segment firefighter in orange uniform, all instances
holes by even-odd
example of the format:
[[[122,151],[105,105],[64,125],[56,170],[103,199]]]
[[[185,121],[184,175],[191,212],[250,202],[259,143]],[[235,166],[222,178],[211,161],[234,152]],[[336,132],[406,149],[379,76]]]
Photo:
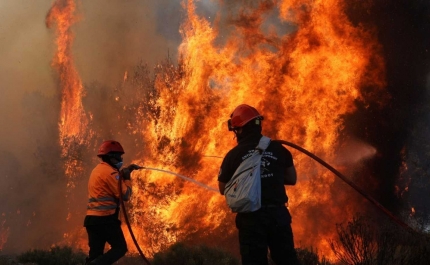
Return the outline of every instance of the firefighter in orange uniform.
[[[97,156],[103,160],[92,170],[88,184],[88,200],[87,212],[84,223],[88,236],[89,243],[89,256],[86,260],[86,264],[96,265],[100,264],[111,264],[123,257],[127,251],[127,247],[119,218],[119,195],[125,201],[129,200],[131,195],[132,189],[130,178],[131,171],[142,168],[134,164],[122,169],[124,149],[119,142],[113,140],[109,140],[103,142],[99,148]],[[104,249],[107,241],[111,248],[104,254]],[[120,178],[122,182],[122,190],[120,195],[119,188],[119,182]]]

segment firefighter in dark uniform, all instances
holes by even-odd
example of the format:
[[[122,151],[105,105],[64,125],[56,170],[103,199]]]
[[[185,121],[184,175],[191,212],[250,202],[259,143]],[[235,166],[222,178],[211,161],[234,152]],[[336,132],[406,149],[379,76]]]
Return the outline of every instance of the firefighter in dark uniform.
[[[123,201],[129,201],[132,190],[130,175],[133,170],[142,169],[138,166],[133,164],[122,169],[124,149],[119,142],[112,140],[102,142],[97,155],[102,161],[92,170],[88,183],[88,198],[87,213],[84,222],[88,236],[89,254],[85,264],[98,265],[112,264],[127,253],[127,245],[121,227],[121,223],[119,219],[119,197],[122,196]],[[105,254],[104,249],[107,242],[111,247]],[[122,181],[122,192],[119,191],[119,181]]]
[[[267,253],[269,248],[271,259],[278,265],[299,264],[294,246],[293,235],[291,225],[291,216],[286,206],[288,199],[284,185],[296,185],[297,176],[291,153],[278,142],[272,141],[262,156],[261,177],[261,200],[262,206],[259,210],[248,213],[236,213],[236,226],[238,230],[242,265],[268,265]],[[247,155],[253,152],[258,144],[262,134],[261,122],[263,118],[256,109],[243,103],[234,110],[228,123],[229,130],[234,132],[237,138],[238,145],[229,151],[223,160],[218,177],[220,194],[224,195],[225,185],[229,181],[240,164]]]

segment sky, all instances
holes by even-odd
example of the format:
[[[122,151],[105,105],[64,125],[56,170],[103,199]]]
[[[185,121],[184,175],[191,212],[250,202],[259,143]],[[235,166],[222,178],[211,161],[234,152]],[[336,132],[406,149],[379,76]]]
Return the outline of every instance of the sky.
[[[22,98],[24,93],[37,90],[47,94],[52,94],[55,88],[50,62],[53,54],[52,47],[52,39],[49,32],[43,23],[46,12],[50,6],[50,1],[0,1],[0,21],[2,21],[0,28],[0,54],[2,61],[0,64],[0,88],[2,95],[0,98],[0,110],[2,114],[0,120],[1,124],[8,128],[0,131],[0,143],[1,149],[8,149],[12,150],[17,146],[21,147],[20,141],[24,136],[22,114],[21,110]]]

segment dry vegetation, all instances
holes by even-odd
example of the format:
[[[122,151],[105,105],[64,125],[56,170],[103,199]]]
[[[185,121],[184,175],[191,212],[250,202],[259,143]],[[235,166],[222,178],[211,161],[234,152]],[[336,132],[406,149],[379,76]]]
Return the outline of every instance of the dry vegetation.
[[[297,249],[299,258],[303,265],[332,265],[336,264],[361,265],[402,265],[406,264],[423,265],[430,264],[430,238],[426,235],[404,230],[397,226],[390,224],[382,226],[370,218],[363,216],[358,216],[346,224],[337,224],[337,237],[330,240],[332,249],[338,259],[335,263],[331,263],[324,258],[319,257],[313,249]],[[199,246],[191,246],[180,243],[176,243],[163,251],[155,254],[151,261],[151,265],[169,265],[173,264],[184,265],[240,265],[239,259],[227,251],[219,248],[211,248],[203,245]],[[67,265],[74,265],[83,264],[86,255],[80,251],[75,251],[70,247],[57,247],[46,250],[31,250],[16,256],[0,255],[0,265],[12,264]],[[120,260],[116,265],[127,265],[142,264],[142,260],[137,256],[127,256]],[[270,261],[269,265],[276,265]]]
[[[331,247],[336,256],[341,264],[362,265],[397,265],[408,264],[421,265],[430,264],[430,237],[426,234],[407,230],[393,224],[381,224],[369,217],[363,216],[356,216],[349,223],[337,225],[337,238],[330,241]]]

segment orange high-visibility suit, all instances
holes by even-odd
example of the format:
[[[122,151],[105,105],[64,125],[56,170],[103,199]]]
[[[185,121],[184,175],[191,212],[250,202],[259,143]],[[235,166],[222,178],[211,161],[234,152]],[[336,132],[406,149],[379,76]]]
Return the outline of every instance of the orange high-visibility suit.
[[[89,199],[87,209],[87,215],[94,216],[105,216],[115,214],[119,205],[119,175],[119,171],[103,161],[93,169],[89,179],[88,186]],[[130,180],[122,180],[122,200],[127,201],[130,199],[132,188]]]

